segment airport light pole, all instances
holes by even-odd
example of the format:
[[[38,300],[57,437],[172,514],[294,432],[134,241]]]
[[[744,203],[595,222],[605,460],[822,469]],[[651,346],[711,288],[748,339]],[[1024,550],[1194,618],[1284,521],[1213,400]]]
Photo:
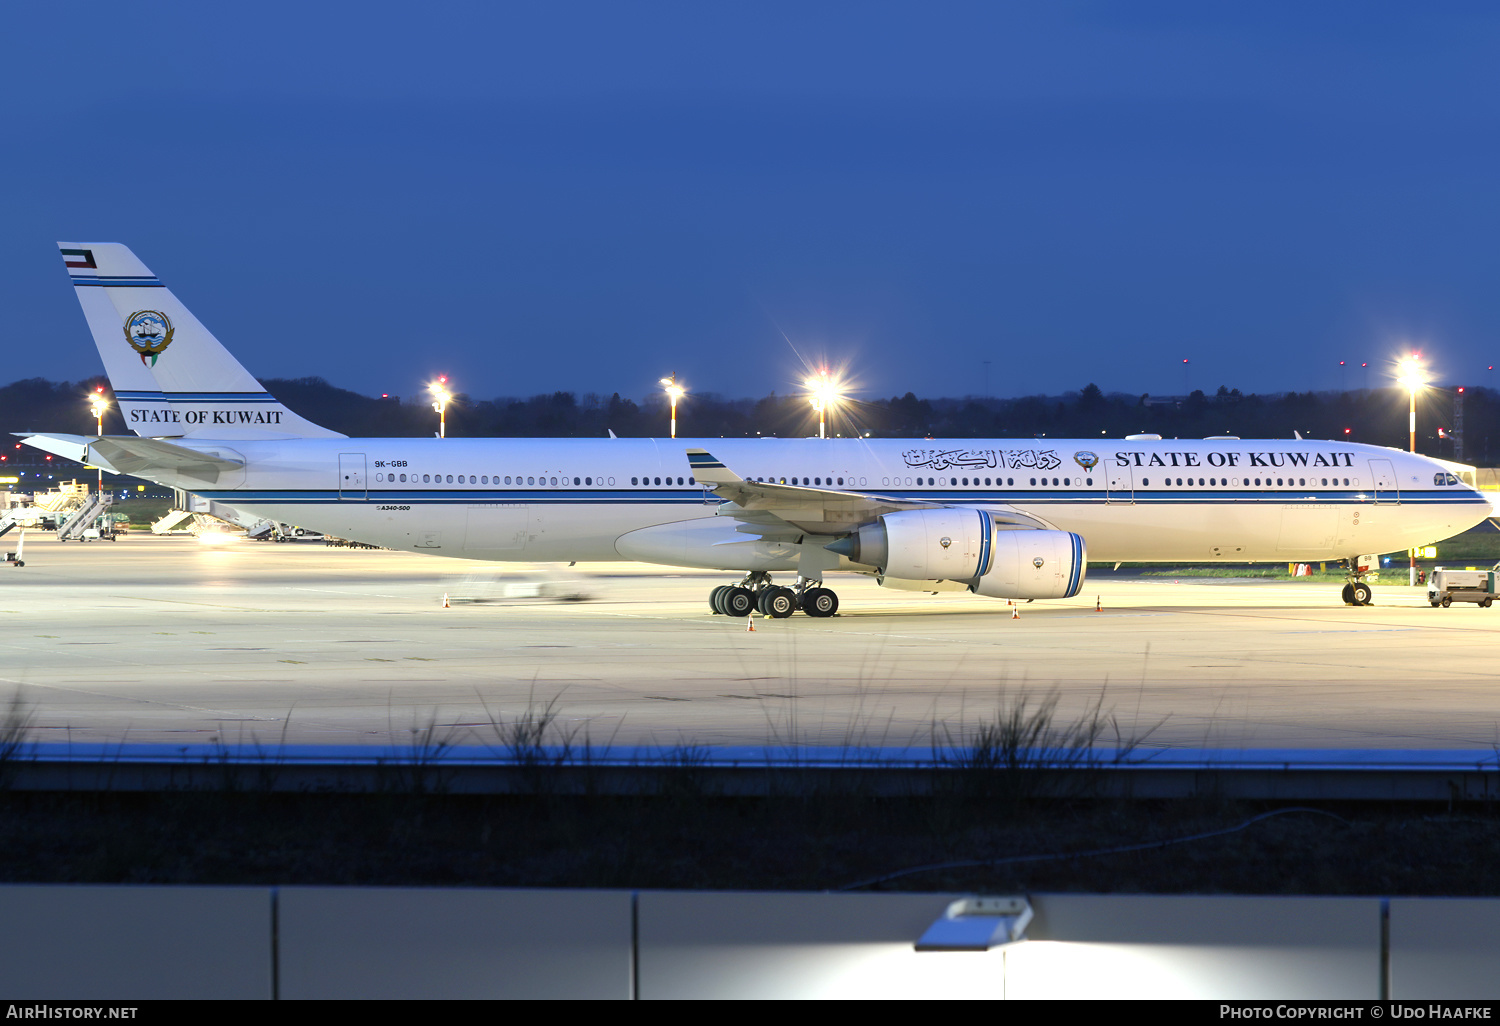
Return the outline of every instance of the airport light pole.
[[[109,399],[105,396],[103,386],[98,386],[89,398],[90,410],[96,421],[96,433],[99,438],[103,436],[102,420],[109,407]],[[98,470],[98,490],[102,493],[102,466]]]
[[[446,407],[453,398],[447,387],[447,380],[446,375],[440,375],[437,380],[428,386],[428,391],[433,396],[432,408],[439,413],[440,423],[439,438],[446,438],[446,432],[445,415]]]
[[[677,424],[677,402],[685,393],[685,389],[677,384],[675,373],[659,380],[670,400],[670,437],[675,440]]]
[[[1414,352],[1402,360],[1399,366],[1401,374],[1397,381],[1409,391],[1409,451],[1415,454],[1416,416],[1415,404],[1417,393],[1425,385],[1425,378],[1420,365],[1420,354]],[[1414,547],[1410,550],[1409,571],[1409,586],[1415,587],[1417,582],[1416,551]]]
[[[842,398],[838,384],[824,371],[806,380],[805,384],[811,390],[810,401],[819,414],[819,439],[826,439],[826,426],[828,410]]]
[[[1397,381],[1409,391],[1409,451],[1415,454],[1416,416],[1415,406],[1417,394],[1427,383],[1420,364],[1420,353],[1414,353],[1402,360],[1400,365],[1401,375]]]

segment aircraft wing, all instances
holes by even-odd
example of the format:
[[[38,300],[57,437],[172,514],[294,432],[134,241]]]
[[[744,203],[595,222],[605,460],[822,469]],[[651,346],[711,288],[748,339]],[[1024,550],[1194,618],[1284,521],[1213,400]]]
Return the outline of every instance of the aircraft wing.
[[[128,436],[93,437],[72,435],[37,434],[22,437],[23,443],[78,462],[100,467],[114,473],[151,478],[164,472],[184,475],[210,483],[217,482],[221,472],[244,469],[244,462],[188,448],[158,439]]]
[[[694,477],[727,502],[717,512],[741,521],[738,531],[768,537],[791,537],[802,534],[841,536],[885,514],[903,510],[943,508],[944,503],[915,501],[866,493],[745,480],[704,449],[691,448],[686,451]],[[1028,515],[1002,508],[991,512],[999,521],[1021,527],[1048,528],[1052,525]]]

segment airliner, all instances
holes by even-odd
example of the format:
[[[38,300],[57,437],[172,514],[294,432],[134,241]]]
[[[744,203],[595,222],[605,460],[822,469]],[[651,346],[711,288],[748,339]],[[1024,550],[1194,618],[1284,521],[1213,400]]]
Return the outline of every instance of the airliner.
[[[1488,500],[1460,476],[1470,468],[1393,449],[1339,441],[1162,438],[1153,434],[1104,439],[619,439],[349,438],[308,421],[275,400],[124,244],[58,243],[130,435],[31,434],[24,441],[53,454],[194,493],[256,516],[392,549],[488,561],[633,561],[744,574],[708,596],[715,614],[832,617],[839,602],[825,575],[845,571],[871,576],[885,587],[911,591],[959,591],[1012,600],[1065,599],[1081,592],[1089,560],[1213,563],[1344,561],[1343,602],[1362,606],[1372,601],[1361,554],[1397,551],[1459,534],[1492,514]]]

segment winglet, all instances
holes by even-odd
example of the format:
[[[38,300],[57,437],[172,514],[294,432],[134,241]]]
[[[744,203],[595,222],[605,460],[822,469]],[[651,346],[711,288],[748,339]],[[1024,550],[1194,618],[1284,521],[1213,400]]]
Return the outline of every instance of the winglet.
[[[729,469],[720,461],[702,448],[689,448],[686,452],[690,466],[697,480],[705,484],[718,485],[742,482],[742,478]]]

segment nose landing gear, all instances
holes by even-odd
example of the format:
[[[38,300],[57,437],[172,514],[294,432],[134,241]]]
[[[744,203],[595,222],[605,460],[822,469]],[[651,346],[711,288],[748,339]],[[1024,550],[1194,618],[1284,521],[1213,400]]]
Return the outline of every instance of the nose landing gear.
[[[1350,581],[1343,586],[1341,596],[1346,605],[1361,606],[1372,605],[1372,589],[1360,576],[1352,575]]]

